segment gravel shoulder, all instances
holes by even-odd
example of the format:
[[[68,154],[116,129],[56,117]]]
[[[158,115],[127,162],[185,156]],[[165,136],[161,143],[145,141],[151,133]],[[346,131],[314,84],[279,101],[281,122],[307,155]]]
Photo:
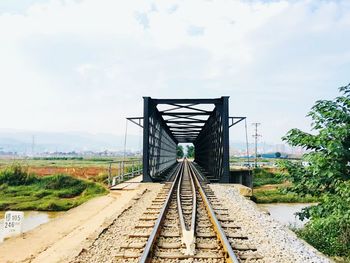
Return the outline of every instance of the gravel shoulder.
[[[115,219],[127,209],[142,195],[146,192],[160,189],[162,185],[154,184],[143,184],[136,185],[131,189],[111,192],[109,195],[95,198],[85,203],[80,206],[70,210],[63,215],[26,233],[16,237],[11,238],[0,244],[0,262],[68,262],[77,256],[85,248],[91,245],[100,234],[113,223]]]
[[[238,225],[242,227],[242,229],[254,245],[258,248],[258,252],[264,256],[265,262],[286,263],[323,263],[334,262],[328,258],[304,241],[300,239],[290,230],[286,227],[282,225],[267,214],[258,209],[255,203],[240,195],[237,187],[231,184],[229,185],[211,184],[210,186],[216,195],[229,210],[229,214],[233,215]]]
[[[139,219],[146,210],[147,208],[151,206],[152,201],[160,191],[164,185],[155,183],[151,183],[147,184],[142,184],[143,192],[137,197],[133,199],[123,211],[118,216],[114,218],[113,222],[100,233],[89,246],[85,246],[81,251],[78,256],[73,259],[70,263],[79,263],[94,262],[98,263],[102,262],[106,263],[119,262],[116,256],[119,254],[122,249],[121,247],[127,243],[129,239],[128,235],[135,232],[135,226],[139,223]],[[130,259],[130,263],[136,260]]]

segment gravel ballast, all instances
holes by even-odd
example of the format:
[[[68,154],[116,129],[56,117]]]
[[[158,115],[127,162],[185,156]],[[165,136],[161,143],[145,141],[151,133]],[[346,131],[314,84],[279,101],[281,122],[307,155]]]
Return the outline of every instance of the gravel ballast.
[[[210,186],[217,198],[221,200],[223,205],[228,209],[231,215],[242,229],[252,243],[264,257],[264,262],[289,263],[320,263],[333,262],[314,248],[299,238],[290,230],[275,220],[267,214],[259,210],[255,203],[240,195],[234,185],[227,185],[211,184]]]
[[[143,184],[140,186],[141,194],[131,202],[128,205],[120,215],[114,220],[112,224],[105,228],[89,247],[87,247],[70,263],[79,263],[92,262],[97,263],[104,262],[109,263],[116,262],[116,256],[120,250],[120,246],[128,240],[128,234],[135,232],[134,228],[138,223],[141,216],[150,205],[152,201],[164,185],[153,183],[151,184]]]

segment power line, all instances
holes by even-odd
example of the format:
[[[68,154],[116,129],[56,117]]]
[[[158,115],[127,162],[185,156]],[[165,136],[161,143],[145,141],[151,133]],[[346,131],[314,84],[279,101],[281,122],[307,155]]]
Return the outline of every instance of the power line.
[[[252,135],[255,139],[255,167],[257,167],[258,150],[257,148],[258,144],[258,138],[262,136],[263,135],[258,134],[258,126],[262,125],[260,124],[262,123],[252,123],[252,124],[255,128],[255,133]]]

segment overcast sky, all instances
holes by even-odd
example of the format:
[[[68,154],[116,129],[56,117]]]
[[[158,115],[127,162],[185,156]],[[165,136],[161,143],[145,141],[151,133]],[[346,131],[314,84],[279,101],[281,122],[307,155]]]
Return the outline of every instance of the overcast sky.
[[[262,1],[256,0],[178,1],[56,0],[0,0],[0,128],[46,131],[85,131],[93,133],[124,134],[124,116],[142,116],[142,96],[165,98],[193,98],[230,96],[230,116],[248,116],[248,123],[261,121],[261,132],[264,141],[278,143],[289,128],[298,127],[307,131],[311,121],[304,117],[317,99],[334,98],[337,94],[337,88],[350,82],[350,1],[293,0],[289,1]],[[242,136],[243,125],[231,131],[231,140]],[[138,134],[136,129],[129,132]]]

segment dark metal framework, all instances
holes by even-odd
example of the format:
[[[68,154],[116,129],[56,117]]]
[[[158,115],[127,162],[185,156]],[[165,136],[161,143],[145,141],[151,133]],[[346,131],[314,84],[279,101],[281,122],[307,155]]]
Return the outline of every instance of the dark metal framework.
[[[193,143],[195,147],[195,162],[203,168],[208,179],[224,183],[229,181],[229,127],[233,126],[244,119],[246,117],[229,117],[228,112],[229,106],[228,101],[229,97],[224,97],[212,99],[155,99],[148,97],[144,97],[144,110],[143,125],[140,118],[127,118],[131,121],[144,128],[143,139],[143,181],[148,182],[162,180],[166,174],[176,162],[176,147],[178,143]]]

